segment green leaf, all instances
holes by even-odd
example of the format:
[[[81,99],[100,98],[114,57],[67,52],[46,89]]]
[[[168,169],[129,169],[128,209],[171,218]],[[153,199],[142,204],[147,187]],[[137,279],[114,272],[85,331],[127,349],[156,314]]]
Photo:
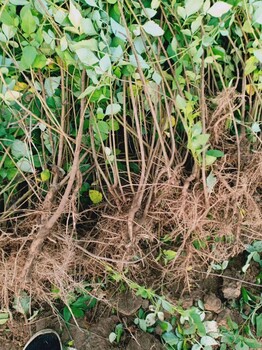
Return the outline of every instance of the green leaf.
[[[80,297],[75,301],[72,304],[73,307],[78,308],[85,310],[91,309],[96,305],[97,301],[97,299],[89,295],[84,295]]]
[[[155,22],[151,20],[147,22],[141,27],[145,30],[145,32],[148,34],[152,35],[154,37],[158,37],[163,35],[164,33],[163,29]]]
[[[258,252],[254,252],[253,255],[253,260],[261,265],[261,263],[260,254]]]
[[[253,50],[255,51],[253,52],[255,57],[259,60],[260,63],[262,63],[262,49],[255,49],[257,50]]]
[[[15,101],[20,98],[21,98],[22,94],[20,92],[12,90],[7,90],[5,93],[4,97],[3,95],[3,100],[8,103],[9,102]]]
[[[112,18],[110,18],[110,22],[112,31],[114,35],[124,41],[128,40],[127,39],[127,33],[126,29]]]
[[[208,9],[209,9],[211,5],[211,1],[209,0],[205,0],[203,6],[203,13],[206,14]]]
[[[151,4],[151,8],[154,9],[156,9],[160,6],[161,0],[152,0]]]
[[[26,143],[20,140],[14,140],[14,141],[11,146],[11,151],[12,155],[16,158],[20,158],[26,156],[28,157],[29,155],[28,148]]]
[[[62,52],[66,50],[68,46],[68,42],[67,41],[66,36],[63,36],[60,41],[61,50]]]
[[[9,314],[4,312],[0,312],[0,325],[3,325],[7,322],[9,318]]]
[[[246,62],[245,69],[244,71],[245,75],[251,74],[257,67],[258,59],[254,56],[250,57]]]
[[[89,190],[89,196],[91,200],[94,204],[96,204],[100,203],[103,199],[102,193],[96,190]]]
[[[55,92],[55,90],[59,87],[61,79],[61,77],[57,76],[59,77],[55,76],[57,77],[49,77],[45,79],[44,86],[46,93],[49,97],[50,97],[54,96]]]
[[[121,324],[117,324],[115,328],[115,330],[117,334],[117,340],[116,338],[117,343],[119,343],[122,335],[124,331],[123,329],[123,325],[120,323]]]
[[[149,8],[146,8],[142,9],[142,13],[141,11],[142,16],[144,16],[151,19],[152,18],[157,14],[157,11],[153,9]]]
[[[54,18],[57,23],[62,24],[65,20],[68,14],[68,12],[61,8],[60,8],[56,10],[54,10]]]
[[[160,327],[163,332],[171,332],[173,329],[172,325],[168,322],[164,321],[162,321],[158,323]]]
[[[256,333],[257,337],[262,337],[262,312],[260,315],[256,316],[255,320],[256,328]]]
[[[147,331],[147,325],[146,320],[140,319],[139,320],[139,326],[141,329],[142,330],[145,332]]]
[[[229,262],[230,261],[227,260],[223,261],[223,262],[221,266],[222,270],[225,270],[227,267]]]
[[[256,122],[254,122],[251,127],[251,130],[255,133],[259,133],[261,130],[260,125]]]
[[[196,20],[191,23],[191,31],[193,35],[200,27],[202,23],[202,16],[198,16]]]
[[[199,350],[203,349],[202,345],[200,344],[194,344],[191,349],[192,350]]]
[[[204,0],[186,0],[185,3],[185,8],[186,16],[188,17],[194,14],[200,10],[203,5]]]
[[[236,350],[249,350],[249,348],[244,342],[240,341],[236,344],[235,349]]]
[[[253,28],[251,23],[250,20],[246,20],[243,25],[242,28],[243,31],[247,33],[251,33],[253,32]]]
[[[262,345],[262,343],[257,341],[258,340],[254,339],[244,337],[243,340],[245,344],[249,347],[253,349],[261,349]]]
[[[7,178],[9,181],[13,179],[18,173],[18,172],[17,168],[12,167],[12,168],[7,169]]]
[[[209,139],[210,135],[208,134],[200,134],[202,135],[198,135],[192,138],[192,148],[195,150],[199,149],[206,145]]]
[[[81,93],[78,98],[80,99],[84,98],[84,97],[89,95],[93,93],[93,92],[97,90],[97,88],[98,87],[94,86],[91,85],[87,87],[84,92]]]
[[[204,36],[203,34],[202,40],[202,44],[204,47],[208,47],[212,45],[214,41],[214,38],[206,34]]]
[[[121,60],[123,56],[123,50],[121,46],[121,45],[116,46],[118,47],[110,47],[111,57],[112,62],[116,62],[121,61]]]
[[[105,114],[105,116],[110,115],[108,116],[113,115],[114,115],[120,112],[121,111],[121,107],[120,104],[112,103],[113,104],[109,104],[106,109]]]
[[[50,179],[50,175],[51,175],[49,170],[47,169],[46,169],[42,171],[40,175],[42,181],[44,182],[49,180]]]
[[[248,291],[247,292],[246,288],[242,287],[241,290],[241,294],[244,302],[247,303],[250,299]]]
[[[171,346],[177,345],[179,341],[179,338],[171,331],[172,332],[167,332],[162,335],[162,339],[166,342],[165,343]]]
[[[70,1],[70,5],[69,16],[68,16],[70,21],[75,28],[78,29],[80,26],[82,21],[82,17],[80,12],[76,7],[72,1]]]
[[[255,252],[253,252],[249,254],[247,258],[247,260],[245,264],[242,268],[242,270],[245,274],[250,265],[250,261],[251,261]]]
[[[192,242],[194,247],[198,250],[199,250],[203,249],[207,247],[206,241],[205,240],[197,239]]]
[[[46,65],[47,59],[45,55],[44,54],[41,54],[37,55],[34,61],[32,66],[33,68],[37,68],[41,69],[45,67]]]
[[[10,3],[16,6],[23,6],[28,4],[29,2],[26,0],[10,0]]]
[[[29,35],[33,33],[34,33],[37,28],[36,20],[35,20],[34,16],[33,16],[29,6],[25,6],[21,9],[20,14],[20,16],[22,20],[21,25],[22,28],[25,33],[25,34]]]
[[[116,340],[117,336],[115,332],[111,332],[109,335],[109,342],[112,343]]]
[[[195,136],[201,135],[202,131],[202,125],[201,121],[199,121],[193,125],[192,130],[192,137],[197,137]]]
[[[2,178],[2,179],[6,178],[7,174],[7,170],[2,168],[0,170],[0,175]]]
[[[207,13],[214,17],[219,18],[220,18],[229,11],[232,7],[233,6],[229,4],[222,1],[216,1],[212,7],[207,11]]]
[[[46,16],[46,14],[52,15],[50,14],[52,13],[48,8],[47,1],[45,0],[40,0],[42,1],[36,0],[33,1],[35,9],[40,13],[45,16]]]
[[[178,6],[177,9],[177,14],[185,20],[187,16],[186,11],[184,7]]]
[[[214,187],[215,186],[217,182],[217,178],[214,176],[212,172],[211,171],[206,179],[207,188],[209,193],[211,193],[213,191]]]
[[[89,36],[93,36],[98,34],[97,33],[94,27],[92,20],[89,18],[84,18],[83,20],[82,18],[81,24],[81,28],[82,32]]]
[[[5,35],[1,32],[0,33],[0,42],[6,43],[7,41],[7,39]]]
[[[253,15],[253,21],[258,24],[262,25],[262,12],[261,10],[262,6],[260,6],[262,5],[258,6],[254,14]]]
[[[73,307],[78,308],[85,309],[87,306],[87,300],[88,302],[91,298],[92,297],[88,295],[86,296],[82,296],[78,298],[77,299],[77,300],[72,303],[71,306],[75,306]]]
[[[5,24],[10,26],[14,25],[14,18],[13,14],[9,13],[8,9],[7,11],[7,6],[2,6],[0,14],[0,21]]]
[[[206,332],[205,327],[201,319],[199,314],[197,313],[195,309],[191,309],[189,314],[197,328],[198,328],[198,332],[201,337],[202,335],[202,337],[206,335]]]
[[[2,28],[3,32],[8,40],[14,37],[14,34],[15,36],[17,30],[16,27],[7,25],[3,23],[2,26]]]
[[[22,51],[21,66],[20,68],[24,70],[30,68],[33,64],[33,63],[37,56],[37,50],[32,46],[26,46]]]
[[[81,63],[82,63],[88,66],[91,66],[99,62],[99,60],[95,54],[88,48],[78,48],[80,49],[76,49],[76,53]]]
[[[43,132],[44,144],[47,149],[51,154],[53,153],[53,149],[50,141],[51,135],[46,131]]]
[[[224,155],[224,153],[222,151],[218,150],[208,150],[206,153],[206,155],[218,158],[221,157],[225,156]]]
[[[98,121],[97,124],[98,129],[100,132],[101,133],[108,134],[109,132],[109,128],[107,122],[102,121]]]
[[[63,309],[63,317],[66,322],[70,322],[68,321],[70,320],[72,316],[70,311],[68,307],[66,305]]]
[[[110,118],[107,122],[108,126],[110,131],[118,131],[120,127],[118,121],[117,121],[113,119],[110,120]]]
[[[212,165],[217,159],[216,157],[206,155],[205,160],[205,165],[208,166]]]
[[[161,85],[160,84],[162,80],[162,78],[160,74],[155,71],[152,76],[152,78],[156,83],[157,85]]]
[[[110,56],[107,54],[105,54],[103,58],[99,61],[99,65],[101,70],[102,75],[103,73],[111,70],[111,63]]]
[[[171,314],[173,314],[175,310],[174,306],[169,302],[163,299],[161,301],[162,306],[164,310]]]
[[[141,38],[143,37],[136,37],[134,41],[134,45],[137,52],[137,53],[141,55],[142,54],[146,51],[146,47],[143,39]]]
[[[15,297],[13,304],[13,308],[18,312],[24,315],[28,314],[30,310],[31,300],[30,296],[25,292],[22,292],[19,297]]]
[[[51,287],[51,293],[55,295],[53,296],[57,299],[58,298],[60,298],[60,292],[61,292],[59,288],[57,286],[53,285]]]
[[[226,53],[224,49],[223,48],[219,46],[216,46],[212,48],[213,54],[215,56],[219,56],[219,58],[223,59],[224,61]]]
[[[85,312],[81,309],[72,305],[70,305],[71,310],[73,314],[76,318],[84,318]]]
[[[150,327],[156,323],[156,314],[154,313],[151,313],[147,314],[147,315],[145,319],[146,325],[148,327]]]
[[[30,173],[34,173],[34,169],[31,162],[26,158],[21,158],[21,160],[20,158],[16,164],[17,167],[23,172]]]
[[[92,296],[90,300],[87,304],[87,310],[92,310],[90,309],[94,308],[97,303],[97,299],[93,297]]]
[[[173,260],[177,255],[177,252],[176,252],[172,250],[163,250],[163,253],[166,260],[169,261]]]
[[[176,104],[178,108],[182,110],[186,108],[186,100],[182,97],[179,95],[177,95],[176,100]]]
[[[218,345],[218,343],[215,339],[210,336],[203,336],[200,341],[200,343],[204,346],[209,346]]]
[[[94,0],[85,0],[85,1],[88,5],[93,7],[97,7],[96,1]]]
[[[250,252],[257,252],[262,253],[262,241],[256,241],[251,244],[253,245],[248,245],[246,248],[247,251]]]
[[[137,54],[138,55],[130,54],[129,57],[130,62],[134,67],[138,67],[138,63],[142,69],[148,69],[151,67],[148,64],[141,55]]]

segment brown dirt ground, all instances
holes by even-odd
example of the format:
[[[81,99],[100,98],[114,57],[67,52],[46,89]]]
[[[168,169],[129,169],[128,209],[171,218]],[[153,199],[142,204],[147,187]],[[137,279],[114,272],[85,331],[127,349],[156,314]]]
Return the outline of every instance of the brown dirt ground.
[[[112,350],[116,349],[127,350],[147,350],[151,349],[159,350],[164,349],[159,340],[157,335],[152,335],[142,332],[136,328],[133,323],[136,312],[141,307],[147,310],[149,305],[148,301],[134,295],[130,292],[118,292],[112,291],[111,296],[107,295],[110,305],[100,302],[97,308],[87,313],[85,318],[77,320],[77,326],[72,320],[68,327],[60,316],[55,316],[53,312],[45,310],[40,312],[38,316],[33,320],[29,321],[17,315],[15,319],[9,322],[4,326],[0,326],[0,350],[21,350],[26,342],[32,334],[42,329],[49,328],[56,330],[60,335],[64,345],[73,340],[73,346],[78,350],[91,350],[95,349]],[[243,254],[233,260],[233,264],[224,273],[224,277],[217,275],[205,277],[198,285],[193,288],[191,293],[183,294],[178,301],[184,308],[188,308],[194,304],[198,300],[202,300],[204,303],[208,319],[216,320],[219,325],[226,325],[226,321],[228,317],[239,324],[244,321],[238,311],[230,308],[230,302],[232,295],[236,299],[240,297],[242,286],[253,281],[259,270],[256,264],[252,264],[248,271],[244,281],[236,280],[243,261]],[[118,323],[123,323],[125,327],[125,333],[119,345],[112,345],[108,340],[109,335]],[[117,310],[117,314],[112,315],[112,305]],[[255,287],[249,286],[256,294],[259,290]]]

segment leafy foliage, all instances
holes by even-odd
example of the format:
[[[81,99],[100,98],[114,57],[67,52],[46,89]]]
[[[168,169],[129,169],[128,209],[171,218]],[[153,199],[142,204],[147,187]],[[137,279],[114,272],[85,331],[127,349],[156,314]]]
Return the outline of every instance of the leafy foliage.
[[[84,318],[85,313],[86,311],[91,309],[96,305],[97,301],[97,300],[89,295],[83,295],[78,297],[77,297],[75,301],[71,302],[69,305],[64,307],[63,310],[63,316],[65,321],[67,322],[71,319],[72,315],[77,318]]]
[[[248,93],[261,89],[261,51],[256,33],[261,27],[261,7],[258,2],[229,2],[191,1],[171,3],[167,1],[126,2],[125,17],[121,3],[114,1],[93,0],[77,2],[73,1],[52,3],[45,1],[9,0],[3,6],[0,18],[2,30],[0,34],[1,52],[1,122],[0,139],[2,191],[7,201],[14,201],[7,193],[17,194],[19,182],[28,181],[31,174],[41,180],[40,186],[45,191],[54,174],[51,168],[61,136],[70,143],[76,134],[81,99],[87,99],[83,141],[81,153],[85,160],[85,166],[93,163],[93,159],[84,153],[88,147],[98,154],[101,170],[106,165],[103,175],[109,188],[119,177],[118,172],[131,172],[129,149],[119,146],[110,147],[122,133],[124,127],[128,133],[134,128],[129,137],[138,143],[139,133],[132,121],[128,126],[126,117],[133,119],[133,102],[139,95],[144,107],[140,128],[144,142],[154,145],[160,138],[171,144],[173,137],[184,148],[189,149],[197,165],[204,161],[208,168],[219,158],[224,156],[223,151],[209,149],[210,136],[205,130],[199,109],[202,102],[198,87],[201,83],[201,69],[212,71],[216,87],[214,93],[233,85],[240,64],[245,66],[245,77],[249,85]],[[160,113],[154,117],[155,107],[172,99],[176,102],[166,117]],[[243,120],[248,126],[252,119],[251,134],[260,131],[259,122],[250,110]],[[93,178],[89,172],[83,171],[82,198],[86,202],[86,187],[91,185]],[[63,157],[58,167],[66,174],[69,170],[72,159]],[[81,73],[85,69],[89,80],[86,90],[81,92]],[[210,176],[206,181],[210,193],[213,189],[216,181]],[[106,146],[111,149],[110,160],[103,151]],[[157,58],[157,47],[161,41],[162,52]],[[155,140],[152,133],[154,124],[158,135]],[[63,154],[70,153],[70,147],[65,145]],[[225,40],[232,46],[225,51]]]

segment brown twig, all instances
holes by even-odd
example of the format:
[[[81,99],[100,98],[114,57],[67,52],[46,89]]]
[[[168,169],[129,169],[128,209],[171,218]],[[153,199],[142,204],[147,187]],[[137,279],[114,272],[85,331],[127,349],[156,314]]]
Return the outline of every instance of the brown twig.
[[[80,154],[82,137],[84,120],[85,110],[86,108],[85,103],[85,99],[81,99],[80,115],[80,119],[79,128],[76,140],[76,145],[74,154],[74,158],[70,175],[64,194],[58,207],[54,213],[50,218],[44,219],[45,221],[39,230],[35,238],[31,244],[28,256],[28,259],[25,264],[22,272],[21,281],[25,282],[30,276],[35,258],[39,255],[43,244],[45,240],[49,235],[50,231],[62,214],[68,202],[70,193],[71,193],[76,176],[79,166],[79,158]],[[49,203],[50,206],[56,189],[51,188],[47,196],[46,205]],[[85,88],[85,71],[83,69],[81,83],[82,81],[82,92]]]

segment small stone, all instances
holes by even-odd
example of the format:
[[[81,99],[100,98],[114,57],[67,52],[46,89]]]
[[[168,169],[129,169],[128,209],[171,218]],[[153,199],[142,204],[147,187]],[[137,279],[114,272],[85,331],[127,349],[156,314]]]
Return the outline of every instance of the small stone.
[[[129,292],[123,293],[119,296],[119,298],[117,304],[117,308],[118,312],[126,316],[129,316],[134,315],[141,306],[143,302],[143,299],[140,297],[135,296],[133,293],[128,291]]]
[[[147,310],[149,307],[149,300],[145,299],[143,299],[141,306],[144,310]]]
[[[158,324],[155,329],[154,333],[160,336],[163,334],[163,330],[162,329]]]
[[[230,309],[226,308],[225,309],[221,311],[217,317],[216,321],[219,326],[228,327],[227,321],[230,317],[231,320],[231,313]]]
[[[106,339],[108,339],[109,335],[114,329],[117,323],[119,323],[119,320],[117,316],[113,315],[107,318],[102,318],[96,323],[90,326],[89,327],[89,331],[96,334],[101,337],[103,337]]]
[[[241,281],[228,280],[227,278],[223,279],[223,285],[222,290],[223,294],[226,299],[237,299],[241,294],[241,285],[242,285]]]
[[[204,297],[204,304],[205,310],[210,311],[217,313],[218,313],[221,311],[222,307],[222,303],[221,301],[215,294],[211,293]]]
[[[161,344],[158,339],[148,333],[141,333],[139,332],[136,337],[136,340],[132,339],[130,341],[127,346],[126,350],[163,350],[163,346]]]
[[[96,349],[111,350],[113,349],[113,347],[107,339],[101,337],[96,334],[92,334],[92,332],[89,337],[87,339],[85,343],[85,344],[80,347],[76,348],[78,349],[85,350],[92,350]]]
[[[205,313],[205,320],[208,321],[212,321],[214,319],[214,315],[213,312],[209,312],[211,311]]]
[[[192,305],[193,307],[193,302],[194,302],[193,298],[189,296],[185,296],[182,301],[182,305],[183,309],[189,309]]]

